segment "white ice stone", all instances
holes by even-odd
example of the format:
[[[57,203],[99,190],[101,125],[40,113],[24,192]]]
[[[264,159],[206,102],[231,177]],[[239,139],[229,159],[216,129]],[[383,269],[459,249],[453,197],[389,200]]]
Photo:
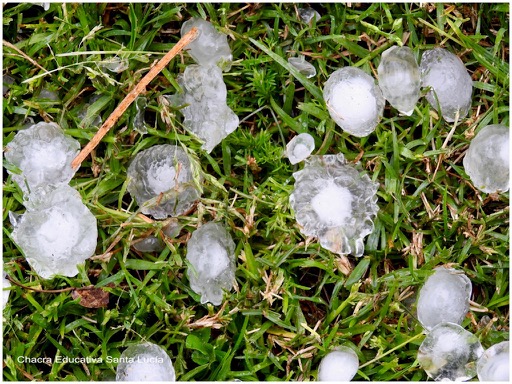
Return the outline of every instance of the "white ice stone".
[[[411,115],[420,96],[420,74],[419,67],[411,49],[405,46],[400,47],[394,46],[382,53],[381,61],[378,67],[379,86],[385,99],[395,108],[400,112],[408,116]]]
[[[418,353],[418,361],[429,377],[437,381],[466,381],[476,376],[476,362],[484,351],[477,337],[471,333],[465,330],[459,325],[447,322],[438,324],[429,332],[419,348]]]
[[[509,188],[509,140],[510,132],[508,127],[503,125],[489,125],[480,130],[472,140],[463,161],[463,165],[466,172],[469,176],[474,186],[483,192],[490,193],[506,192]]]
[[[506,341],[499,343],[492,346],[484,352],[477,362],[477,373],[479,381],[485,382],[496,381],[510,382],[510,364],[509,341]]]
[[[235,279],[235,245],[231,237],[225,227],[218,223],[211,222],[202,226],[193,233],[187,245],[187,253],[186,257],[190,265],[187,271],[187,275],[189,279],[192,290],[201,296],[201,304],[209,302],[216,306],[222,303],[224,289],[228,291],[233,287]]]
[[[187,46],[190,54],[197,64],[205,66],[218,65],[224,70],[230,70],[232,59],[232,54],[227,39],[227,35],[218,32],[212,24],[204,19],[196,18],[192,18],[183,23],[181,30],[181,37],[195,27],[199,30],[199,36]]]
[[[304,56],[302,55],[299,57],[291,57],[288,59],[288,63],[298,70],[301,74],[303,74],[306,78],[310,78],[315,76],[316,74],[316,69],[313,65],[306,61]]]
[[[197,165],[183,149],[175,145],[164,144],[156,145],[137,154],[128,168],[127,173],[129,179],[127,189],[141,207],[141,212],[152,216],[157,219],[163,219],[169,216],[179,216],[189,210],[200,196],[199,186],[201,179]]]
[[[116,372],[116,381],[158,382],[165,381],[175,382],[175,371],[172,362],[167,353],[164,349],[157,345],[149,342],[135,344],[130,346],[124,350],[120,357]]]
[[[359,360],[357,354],[350,348],[343,346],[335,348],[337,349],[327,354],[321,361],[318,371],[318,381],[343,382],[351,381],[357,372],[359,365]]]
[[[363,137],[368,135],[374,131],[383,114],[385,100],[380,89],[375,83],[373,78],[360,69],[353,67],[344,67],[332,73],[325,84],[323,94],[329,112],[334,121],[345,131],[357,137]]]
[[[8,170],[14,180],[20,187],[25,194],[42,186],[68,184],[76,171],[71,166],[72,161],[79,151],[80,145],[78,141],[65,134],[57,124],[41,122],[19,131],[14,137],[12,141],[8,143],[4,154],[7,161],[17,167],[22,172],[18,174]]]
[[[310,134],[306,133],[301,133],[293,138],[286,146],[286,154],[291,164],[296,164],[306,159],[311,154],[315,147],[314,139]]]
[[[318,237],[322,247],[339,254],[352,254],[358,257],[364,255],[364,237],[373,232],[373,221],[378,210],[376,192],[379,186],[359,169],[347,162],[342,154],[337,155],[313,156],[307,159],[304,169],[293,174],[296,181],[294,190],[290,197],[290,203],[301,231],[304,235]]]
[[[97,220],[83,203],[79,193],[68,185],[62,185],[55,188],[43,188],[38,190],[36,195],[29,197],[26,212],[12,232],[13,239],[23,252],[29,264],[40,277],[47,279],[56,275],[75,276],[78,272],[77,266],[93,255],[97,244]]]
[[[317,22],[321,19],[321,16],[319,12],[314,9],[310,7],[306,7],[304,8],[298,8],[298,10],[299,16],[304,23],[309,24],[312,20],[316,20],[314,21]]]
[[[441,322],[449,322],[461,325],[469,309],[469,302],[472,289],[471,281],[463,272],[452,269],[448,269],[441,267],[435,268],[435,273],[428,278],[419,292],[419,297],[417,307],[417,313],[418,319],[424,328],[429,330]]]
[[[2,297],[2,312],[5,307],[6,306],[9,299],[10,294],[11,290],[9,289],[11,286],[11,284],[9,280],[4,276],[3,278],[2,285],[3,292]]]
[[[459,121],[466,116],[471,106],[472,84],[472,80],[460,58],[454,54],[442,48],[434,48],[434,49],[423,52],[420,65],[421,81],[423,87],[432,87],[425,97],[432,107],[437,110],[439,104],[443,118],[448,122],[454,122],[458,114]]]

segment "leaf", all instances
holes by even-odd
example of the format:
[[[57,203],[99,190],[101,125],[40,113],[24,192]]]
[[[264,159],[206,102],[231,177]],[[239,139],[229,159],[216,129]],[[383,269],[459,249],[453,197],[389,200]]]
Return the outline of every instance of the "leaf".
[[[89,308],[103,308],[108,306],[109,302],[109,292],[105,291],[101,288],[97,288],[89,289],[83,288],[85,289],[76,289],[70,293],[73,299],[80,299],[79,304],[84,307]]]

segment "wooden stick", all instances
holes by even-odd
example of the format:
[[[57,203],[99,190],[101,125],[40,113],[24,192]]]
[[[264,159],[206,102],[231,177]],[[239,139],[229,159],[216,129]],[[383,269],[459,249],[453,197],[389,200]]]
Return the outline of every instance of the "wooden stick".
[[[3,40],[3,45],[7,47],[12,49],[17,52],[23,57],[35,66],[42,70],[46,73],[48,73],[48,70],[47,70],[26,54],[17,47],[11,43],[5,40]]]
[[[78,168],[82,162],[98,144],[137,97],[140,93],[144,91],[146,87],[180,51],[197,38],[198,34],[198,30],[194,27],[180,39],[168,53],[150,69],[150,70],[140,81],[135,87],[121,102],[99,129],[92,139],[90,141],[72,161],[71,166],[74,169]]]

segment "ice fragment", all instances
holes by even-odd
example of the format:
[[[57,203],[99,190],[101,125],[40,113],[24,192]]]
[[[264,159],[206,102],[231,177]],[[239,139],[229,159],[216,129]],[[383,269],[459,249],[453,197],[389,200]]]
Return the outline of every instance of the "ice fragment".
[[[9,90],[15,82],[15,80],[12,76],[8,75],[3,75],[3,96],[6,96],[9,91]]]
[[[339,254],[352,254],[359,257],[364,253],[364,237],[371,233],[373,229],[373,221],[378,210],[376,192],[378,188],[378,184],[371,181],[368,176],[345,160],[341,153],[337,155],[313,156],[307,159],[304,169],[293,174],[296,181],[294,190],[290,197],[290,203],[302,233],[307,236],[313,236],[318,237],[322,247]]]
[[[140,240],[134,241],[133,246],[137,251],[145,253],[154,252],[160,252],[165,249],[165,245],[163,241],[157,237],[153,236],[149,236],[145,238]]]
[[[314,21],[317,22],[321,19],[321,15],[314,9],[310,7],[307,7],[303,8],[299,8],[298,10],[299,16],[304,23],[309,24],[312,20],[316,20]]]
[[[6,306],[9,299],[10,294],[11,290],[9,289],[11,286],[11,284],[9,280],[4,276],[3,278],[2,285],[3,292],[2,297],[2,311]]]
[[[122,59],[118,57],[114,57],[109,59],[102,62],[102,66],[106,69],[114,73],[120,73],[128,69],[129,65],[129,61],[126,59]]]
[[[334,121],[345,131],[357,137],[363,137],[368,135],[374,131],[383,114],[385,100],[380,89],[375,83],[373,78],[358,68],[352,67],[344,67],[332,73],[325,84],[323,94],[329,112]]]
[[[505,341],[500,343],[499,343],[492,346],[484,352],[477,362],[477,373],[479,381],[483,381],[487,382],[492,381],[497,381],[510,382],[510,364],[509,341]]]
[[[141,207],[141,213],[152,215],[155,219],[163,219],[169,216],[179,216],[191,208],[196,200],[200,197],[198,168],[191,158],[179,146],[164,144],[156,145],[137,154],[128,168],[127,173],[129,179],[127,189]]]
[[[434,49],[423,52],[420,65],[421,81],[423,87],[429,87],[433,88],[426,95],[427,100],[434,109],[438,110],[438,102],[443,118],[448,122],[454,122],[458,114],[458,120],[462,119],[467,115],[471,105],[472,85],[472,80],[460,58],[454,54],[442,48],[434,48]]]
[[[289,64],[296,68],[297,70],[307,78],[315,77],[316,73],[316,68],[311,64],[306,61],[304,56],[302,55],[299,57],[290,57],[288,60]]]
[[[311,154],[315,147],[314,139],[310,134],[306,133],[301,133],[293,138],[286,146],[286,153],[289,160],[291,164],[296,164],[306,159]]]
[[[235,280],[235,245],[231,237],[223,225],[211,222],[202,226],[193,233],[187,245],[187,253],[186,257],[190,265],[187,271],[187,275],[189,279],[192,290],[201,296],[201,303],[211,302],[214,305],[220,305],[223,297],[223,290],[231,290]]]
[[[335,348],[337,349],[327,354],[321,361],[318,371],[318,381],[344,382],[351,381],[357,372],[359,365],[359,360],[357,354],[350,348],[343,346]]]
[[[149,342],[137,344],[129,346],[120,356],[116,372],[116,381],[133,381],[144,382],[175,381],[175,373],[172,362],[167,353],[164,349],[157,345]]]
[[[474,186],[483,192],[490,193],[506,192],[509,188],[509,127],[499,124],[497,125],[489,125],[480,130],[472,140],[468,150],[463,160],[463,165],[466,172],[469,176]]]
[[[142,134],[146,134],[148,132],[147,129],[144,117],[147,104],[147,98],[141,96],[137,97],[134,103],[136,112],[132,124],[132,128],[138,132]]]

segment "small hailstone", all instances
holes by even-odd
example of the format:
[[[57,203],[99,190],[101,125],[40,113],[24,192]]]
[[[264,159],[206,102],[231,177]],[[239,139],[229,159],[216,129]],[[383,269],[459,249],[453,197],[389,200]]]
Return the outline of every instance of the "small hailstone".
[[[4,309],[7,304],[10,294],[11,290],[7,289],[12,286],[11,285],[10,281],[4,276],[3,278],[2,285],[3,292],[2,299],[2,310]]]
[[[120,356],[116,372],[116,381],[133,381],[144,382],[175,381],[175,371],[172,362],[167,353],[164,349],[157,345],[149,342],[135,344],[128,347]]]
[[[477,373],[479,381],[483,381],[487,382],[494,381],[510,382],[510,364],[509,341],[505,341],[500,343],[499,343],[492,346],[484,352],[477,362]]]
[[[325,84],[323,92],[328,111],[335,122],[346,132],[357,137],[363,137],[368,135],[374,131],[383,114],[385,100],[380,89],[375,83],[373,78],[360,69],[353,67],[344,67],[332,73]]]
[[[378,67],[379,86],[385,99],[400,112],[408,116],[411,115],[420,96],[420,73],[418,65],[411,49],[405,46],[401,47],[393,46],[382,53],[381,61]]]
[[[211,302],[214,305],[221,305],[223,296],[223,290],[230,290],[233,286],[235,279],[235,245],[230,235],[222,224],[210,222],[202,226],[194,232],[187,244],[187,253],[186,257],[190,265],[187,270],[187,275],[189,279],[192,290],[201,296],[201,303]]]
[[[314,139],[310,134],[306,133],[301,133],[293,138],[286,146],[286,153],[291,164],[296,164],[306,159],[311,154],[315,147]]]
[[[15,80],[12,76],[8,75],[3,75],[3,95],[5,96],[9,91],[12,86],[15,82]]]
[[[417,313],[418,319],[424,328],[429,330],[441,322],[449,322],[461,325],[469,309],[469,302],[472,289],[471,280],[463,273],[454,269],[448,269],[441,267],[435,268],[435,273],[429,277],[419,292],[419,297],[417,307]]]
[[[472,80],[460,58],[454,54],[442,48],[437,48],[423,52],[420,65],[421,81],[423,87],[432,87],[425,97],[432,107],[437,110],[439,105],[443,118],[448,122],[454,122],[458,114],[459,120],[466,116],[471,106],[472,84]]]
[[[178,216],[189,210],[200,196],[200,192],[195,182],[195,178],[198,171],[195,164],[182,148],[174,145],[163,144],[154,146],[138,153],[133,160],[128,168],[127,173],[129,179],[127,189],[141,207],[141,212],[152,216],[157,219],[163,219],[169,216]]]
[[[479,131],[476,136],[472,139],[468,150],[463,160],[463,165],[466,172],[469,176],[474,186],[484,192],[489,193],[506,192],[509,188],[509,127],[502,125],[488,125]]]
[[[147,103],[147,98],[141,96],[136,98],[134,102],[136,112],[133,118],[132,123],[132,128],[138,132],[142,134],[147,134],[147,127],[144,119]]]
[[[288,63],[294,67],[302,74],[308,78],[314,77],[316,74],[316,69],[313,65],[306,61],[304,56],[299,56],[301,57],[291,57],[288,59]]]
[[[321,19],[321,15],[314,9],[310,7],[307,7],[303,8],[299,8],[298,10],[299,16],[304,23],[309,24],[313,19],[317,22]]]
[[[57,124],[41,122],[18,132],[7,146],[5,152],[5,159],[16,167],[22,172],[18,174],[8,170],[14,180],[20,187],[25,194],[42,186],[68,184],[76,171],[70,164],[79,151],[80,145],[78,141],[65,134]]]
[[[165,249],[165,245],[163,241],[157,237],[153,236],[149,236],[143,239],[135,241],[132,246],[138,251],[143,253],[156,252],[160,252]]]
[[[337,155],[313,156],[307,159],[304,169],[293,174],[296,181],[294,190],[290,197],[290,203],[301,231],[304,235],[318,237],[322,247],[339,254],[352,254],[358,257],[364,255],[364,237],[373,232],[373,221],[378,210],[376,193],[379,185],[371,181],[368,176],[345,160],[341,153]]]
[[[114,73],[120,73],[124,71],[129,68],[129,62],[127,59],[123,59],[116,57],[109,59],[102,62],[101,66],[110,71]]]
[[[447,322],[438,324],[429,332],[419,348],[418,353],[418,361],[429,377],[437,381],[466,381],[476,376],[476,362],[484,351],[477,337],[471,333],[465,330],[459,325]]]
[[[173,218],[168,220],[167,224],[163,227],[162,231],[164,235],[170,238],[175,238],[180,234],[182,227],[179,223],[177,219]]]
[[[318,381],[346,382],[352,380],[356,373],[359,367],[359,360],[357,354],[352,349],[342,346],[335,348],[337,349],[327,354],[321,361],[318,371]]]
[[[39,99],[44,99],[52,101],[58,101],[60,100],[58,94],[54,91],[50,90],[46,88],[43,88],[40,92],[38,96]]]

